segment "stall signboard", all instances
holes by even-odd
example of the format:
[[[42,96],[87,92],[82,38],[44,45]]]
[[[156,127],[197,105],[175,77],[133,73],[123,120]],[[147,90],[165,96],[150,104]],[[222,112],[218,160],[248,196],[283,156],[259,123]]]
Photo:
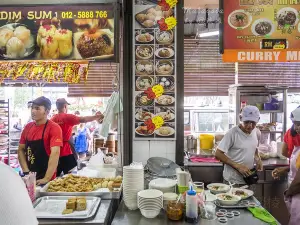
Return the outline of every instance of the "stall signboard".
[[[300,12],[300,0],[231,0],[229,1],[223,1],[221,11],[223,14],[223,32],[221,32],[223,45],[223,62],[300,62]]]
[[[116,61],[116,48],[117,44],[115,24],[116,15],[116,4],[89,4],[83,5],[79,4],[77,5],[48,5],[26,6],[1,6],[0,13],[0,60],[82,60]]]
[[[162,0],[153,2],[144,2],[136,1],[132,8],[134,13],[133,20],[133,83],[134,90],[133,103],[133,135],[135,140],[176,140],[176,44],[176,12],[175,7],[178,1],[174,0]]]

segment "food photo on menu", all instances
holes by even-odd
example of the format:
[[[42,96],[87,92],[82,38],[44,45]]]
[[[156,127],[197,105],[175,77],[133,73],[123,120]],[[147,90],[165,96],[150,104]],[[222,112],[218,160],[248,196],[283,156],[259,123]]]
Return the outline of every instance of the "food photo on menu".
[[[164,94],[159,97],[155,99],[155,106],[159,106],[174,107],[175,103],[175,94],[167,93],[168,94]]]
[[[139,122],[141,123],[135,123],[135,137],[148,138],[154,138],[154,135],[155,129],[149,129],[149,127],[143,122]]]
[[[229,4],[224,5],[224,14],[225,18],[224,23],[224,32],[227,36],[224,40],[224,49],[260,49],[264,47],[263,40],[285,40],[286,48],[295,49],[299,48],[299,41],[300,25],[299,21],[300,15],[300,9],[299,4],[287,4],[283,5],[276,1],[273,1],[271,8],[268,4],[259,4],[259,1],[254,1],[240,5],[238,0]]]
[[[174,75],[174,60],[165,59],[163,60],[156,60],[155,63],[155,73],[158,77],[159,76]]]
[[[142,76],[154,75],[154,61],[152,60],[143,60],[139,61],[136,61],[135,67],[135,71],[136,75],[144,75]]]
[[[6,59],[109,59],[114,57],[114,19],[84,19],[64,20],[54,17],[51,19],[39,19],[35,20],[23,19],[8,22],[4,24],[2,21],[0,24],[0,57]]]
[[[158,138],[174,138],[175,136],[175,124],[173,123],[165,123],[163,126],[155,130],[155,137]]]
[[[146,93],[144,92],[136,92],[135,99],[135,104],[136,106],[145,107],[154,106],[154,99],[149,99]]]
[[[175,55],[174,46],[172,45],[156,45],[155,54],[156,59],[174,59]]]
[[[135,23],[135,28],[157,28],[158,26],[157,21],[158,21],[162,18],[166,18],[174,15],[173,9],[171,8],[167,11],[163,11],[161,7],[162,6],[156,5],[151,6],[147,5],[139,5],[135,6],[135,13],[136,11],[135,17],[136,25]]]
[[[154,56],[154,45],[136,45],[135,48],[136,48],[135,52],[136,60],[153,60]]]
[[[154,29],[136,29],[135,32],[135,38],[136,44],[154,44]]]
[[[153,87],[155,84],[154,77],[152,76],[140,76],[136,77],[136,90],[139,91],[145,91],[149,88]]]
[[[138,122],[144,122],[148,120],[148,119],[152,119],[154,116],[154,109],[153,107],[151,108],[139,107],[135,109],[135,121]]]
[[[155,110],[155,116],[161,116],[165,122],[175,122],[175,108],[165,107],[156,107]]]
[[[160,85],[163,87],[164,91],[164,93],[170,92],[174,92],[175,86],[175,80],[174,76],[158,76],[155,78],[156,80],[155,84]]]

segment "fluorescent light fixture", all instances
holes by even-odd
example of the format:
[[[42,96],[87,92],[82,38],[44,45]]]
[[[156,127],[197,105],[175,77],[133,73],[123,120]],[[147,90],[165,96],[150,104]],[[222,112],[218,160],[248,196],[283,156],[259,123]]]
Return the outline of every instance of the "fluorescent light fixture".
[[[212,32],[201,33],[200,32],[199,37],[207,37],[219,35],[219,31],[214,31]]]

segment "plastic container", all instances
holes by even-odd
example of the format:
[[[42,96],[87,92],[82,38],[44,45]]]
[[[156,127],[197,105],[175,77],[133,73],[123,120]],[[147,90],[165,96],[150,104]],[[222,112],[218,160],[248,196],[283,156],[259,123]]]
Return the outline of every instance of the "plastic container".
[[[200,149],[205,150],[212,150],[214,146],[214,135],[206,134],[201,134],[199,138],[200,140]]]
[[[185,217],[186,222],[190,223],[194,223],[197,222],[198,218],[198,208],[197,199],[198,199],[196,195],[196,191],[194,191],[192,185],[189,191],[187,191],[186,200],[186,219]]]
[[[188,186],[179,186],[178,184],[178,191],[181,195],[182,194],[190,189],[189,188]]]
[[[173,201],[169,201],[167,207],[167,215],[168,219],[175,221],[178,221],[182,219],[183,215],[183,204],[179,202]]]
[[[176,193],[164,193],[163,198],[163,202],[164,208],[167,212],[167,207],[170,201],[175,201],[176,203],[178,196]]]

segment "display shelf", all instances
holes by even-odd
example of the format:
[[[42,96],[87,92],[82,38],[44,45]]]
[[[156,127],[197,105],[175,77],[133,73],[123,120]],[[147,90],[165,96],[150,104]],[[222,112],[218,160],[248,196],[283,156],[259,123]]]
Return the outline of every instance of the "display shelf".
[[[261,115],[262,114],[275,113],[283,113],[283,111],[281,110],[260,110]]]

